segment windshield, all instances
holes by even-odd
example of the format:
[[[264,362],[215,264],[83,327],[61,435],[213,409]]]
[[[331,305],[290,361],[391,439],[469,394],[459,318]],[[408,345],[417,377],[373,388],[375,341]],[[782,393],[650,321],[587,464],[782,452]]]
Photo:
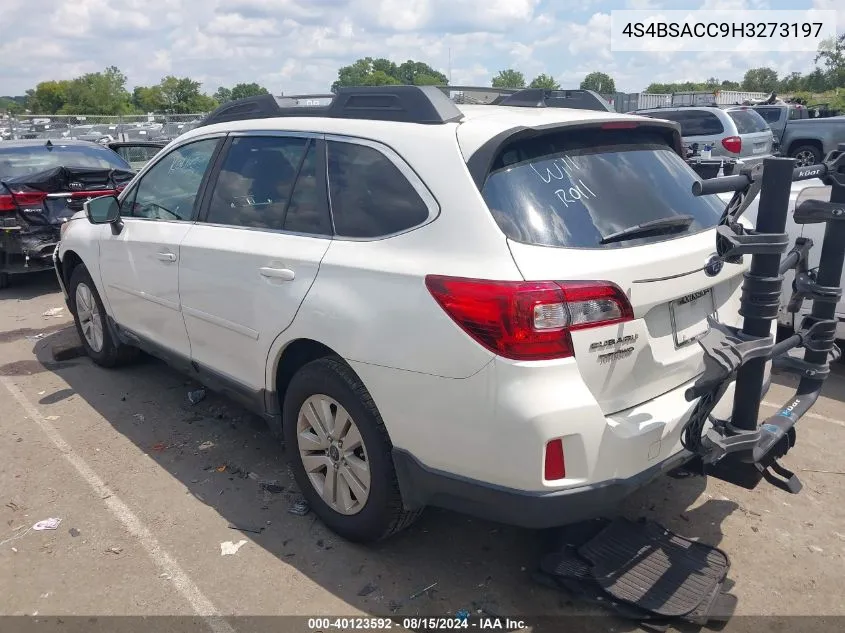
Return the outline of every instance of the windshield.
[[[70,167],[117,169],[131,171],[131,166],[113,151],[108,148],[95,145],[65,145],[55,144],[50,147],[40,144],[27,146],[7,147],[0,146],[0,178],[8,179],[39,172],[61,166]]]
[[[499,155],[481,193],[505,236],[517,241],[535,245],[577,248],[616,248],[659,241],[712,228],[719,222],[724,206],[716,196],[693,197],[691,187],[697,176],[659,134],[627,130],[585,130],[532,139],[509,146]],[[692,221],[681,232],[674,226],[634,239],[601,244],[607,236],[640,224],[666,219],[682,219],[676,216],[692,216]]]
[[[770,129],[765,119],[759,114],[753,110],[747,109],[741,109],[739,110],[730,110],[726,112],[734,122],[737,128],[738,134],[746,134],[764,132]]]

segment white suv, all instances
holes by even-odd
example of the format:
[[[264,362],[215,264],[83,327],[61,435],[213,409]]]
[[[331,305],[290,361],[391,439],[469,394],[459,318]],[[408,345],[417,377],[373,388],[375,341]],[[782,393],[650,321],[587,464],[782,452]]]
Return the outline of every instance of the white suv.
[[[222,106],[205,123],[168,144],[117,197],[97,198],[65,226],[55,266],[87,352],[95,362],[108,367],[131,358],[140,347],[261,413],[285,442],[298,483],[315,512],[341,536],[360,541],[380,539],[406,526],[428,504],[529,527],[559,526],[611,510],[630,492],[691,457],[680,445],[680,432],[694,405],[683,394],[703,370],[703,352],[696,343],[713,312],[727,325],[738,325],[739,289],[746,266],[723,266],[714,257],[715,229],[724,206],[716,196],[693,197],[694,174],[682,160],[678,127],[671,122],[614,113],[549,107],[457,106],[436,88],[394,87],[342,89],[327,105],[267,95]],[[731,387],[717,413],[724,416],[734,393]]]

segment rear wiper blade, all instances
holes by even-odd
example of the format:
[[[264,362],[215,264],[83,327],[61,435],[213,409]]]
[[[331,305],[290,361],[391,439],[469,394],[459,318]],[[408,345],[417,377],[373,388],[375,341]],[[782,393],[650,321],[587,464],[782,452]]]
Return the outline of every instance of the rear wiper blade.
[[[678,215],[650,221],[633,226],[611,234],[604,237],[600,240],[600,244],[605,244],[643,237],[657,233],[666,232],[680,232],[686,229],[693,223],[695,218],[690,215]]]

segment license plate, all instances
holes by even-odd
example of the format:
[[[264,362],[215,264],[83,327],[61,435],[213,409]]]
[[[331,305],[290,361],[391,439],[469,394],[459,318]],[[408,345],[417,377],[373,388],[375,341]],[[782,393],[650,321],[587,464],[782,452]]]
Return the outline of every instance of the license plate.
[[[761,144],[759,145],[755,145],[752,150],[753,154],[761,154],[765,153],[766,149],[766,145],[765,144]]]
[[[710,329],[707,317],[716,313],[715,302],[712,289],[708,288],[670,302],[669,306],[675,345],[679,348],[691,344],[707,333]]]

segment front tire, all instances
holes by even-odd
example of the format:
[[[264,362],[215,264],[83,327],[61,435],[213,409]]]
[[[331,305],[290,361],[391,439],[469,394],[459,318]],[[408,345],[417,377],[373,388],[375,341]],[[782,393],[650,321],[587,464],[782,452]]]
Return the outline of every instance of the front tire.
[[[104,367],[114,367],[134,359],[138,353],[137,349],[115,341],[108,326],[106,312],[91,276],[84,265],[80,264],[73,271],[69,285],[69,295],[78,335],[87,354],[95,363]]]
[[[342,537],[354,542],[375,542],[396,533],[408,526],[420,515],[421,511],[406,512],[403,505],[391,453],[392,445],[382,419],[369,393],[350,367],[337,357],[331,356],[312,361],[301,368],[293,377],[286,391],[283,408],[283,427],[286,447],[297,484],[313,510],[328,527]]]

